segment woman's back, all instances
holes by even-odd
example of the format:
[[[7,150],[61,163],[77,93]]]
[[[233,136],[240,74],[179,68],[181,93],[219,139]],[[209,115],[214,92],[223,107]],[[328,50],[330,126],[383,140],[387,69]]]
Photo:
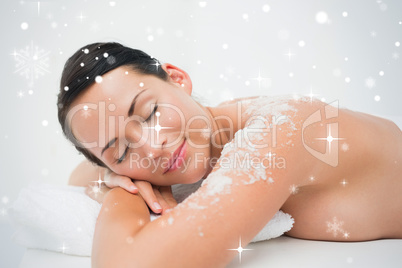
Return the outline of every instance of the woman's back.
[[[281,209],[294,217],[295,225],[288,235],[301,238],[321,240],[357,241],[384,238],[402,238],[402,216],[398,212],[402,211],[402,132],[392,121],[370,115],[343,109],[317,101],[283,99],[273,101],[265,97],[243,101],[243,109],[251,111],[248,118],[242,118],[243,128],[248,119],[259,114],[270,105],[277,107],[286,103],[290,106],[280,111],[281,115],[285,115],[289,118],[276,126],[275,133],[271,125],[271,135],[266,135],[263,141],[271,145],[269,150],[275,151],[272,136],[276,136],[276,147],[287,147],[279,157],[283,158],[288,170],[297,169],[301,177],[295,178],[295,183],[289,189],[291,194]],[[270,115],[262,114],[271,122]],[[299,159],[292,159],[292,155],[297,155]],[[264,102],[268,103],[263,107]]]

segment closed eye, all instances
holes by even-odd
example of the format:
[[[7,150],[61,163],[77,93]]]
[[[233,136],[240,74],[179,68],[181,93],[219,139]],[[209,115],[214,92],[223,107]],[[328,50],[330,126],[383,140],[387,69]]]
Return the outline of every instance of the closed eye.
[[[150,120],[151,118],[155,113],[158,107],[158,104],[156,103],[153,110],[146,120],[144,121],[146,122]]]
[[[119,164],[124,160],[128,150],[129,146],[127,146],[123,154],[116,162],[118,164]]]
[[[123,162],[127,154],[129,147],[128,145],[125,149],[125,150],[122,156],[118,159],[117,159],[116,163],[119,164]],[[155,113],[158,107],[158,104],[155,104],[154,108],[150,115],[149,115],[145,121],[146,122],[150,120]]]

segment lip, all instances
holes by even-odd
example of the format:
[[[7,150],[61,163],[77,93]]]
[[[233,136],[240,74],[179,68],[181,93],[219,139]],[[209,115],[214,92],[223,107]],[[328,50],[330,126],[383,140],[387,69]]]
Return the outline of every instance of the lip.
[[[184,139],[182,144],[176,149],[169,161],[169,164],[167,170],[166,168],[163,174],[164,174],[168,172],[173,171],[180,167],[185,157],[187,149],[186,143],[186,139]]]

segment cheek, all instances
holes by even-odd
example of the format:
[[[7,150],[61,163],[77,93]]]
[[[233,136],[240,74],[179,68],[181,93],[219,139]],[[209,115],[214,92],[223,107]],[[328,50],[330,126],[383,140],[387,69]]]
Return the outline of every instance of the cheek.
[[[184,110],[176,105],[168,104],[169,105],[165,105],[159,109],[157,110],[160,112],[160,116],[155,116],[155,126],[158,122],[158,118],[159,120],[159,124],[162,128],[163,130],[161,131],[168,133],[172,131],[176,133],[182,131],[183,131],[184,133],[186,124],[187,118],[185,110]]]
[[[161,128],[161,134],[168,136],[169,146],[175,147],[177,142],[181,141],[184,137],[187,138],[190,146],[203,149],[210,145],[211,129],[212,127],[209,118],[201,108],[191,99],[186,103],[183,101],[175,101],[170,99],[163,102],[165,103],[160,105],[158,110],[160,113],[159,119],[159,124]],[[158,117],[155,117],[155,126],[158,122]]]

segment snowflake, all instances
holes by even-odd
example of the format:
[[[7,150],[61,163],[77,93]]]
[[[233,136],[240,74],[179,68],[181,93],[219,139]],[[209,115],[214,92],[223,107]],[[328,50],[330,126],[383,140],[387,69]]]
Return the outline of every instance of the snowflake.
[[[299,188],[298,186],[293,184],[293,186],[292,184],[289,188],[290,193],[294,195],[298,193],[299,189]]]
[[[225,70],[225,73],[230,76],[234,74],[235,72],[235,71],[234,67],[230,66],[227,66]]]
[[[2,202],[5,204],[7,204],[9,202],[9,198],[7,196],[3,196],[2,198]]]
[[[159,223],[161,227],[166,227],[167,225],[167,221],[165,220],[161,220]]]
[[[63,241],[63,245],[60,247],[59,248],[63,254],[64,253],[65,253],[66,250],[70,248],[66,246],[64,242]]]
[[[376,82],[375,79],[371,78],[373,77],[368,77],[365,81],[365,83],[366,87],[371,88],[375,87]]]
[[[133,237],[129,236],[126,238],[126,242],[129,244],[132,244],[134,240]]]
[[[90,185],[88,189],[89,194],[93,194],[96,198],[99,194],[102,194],[103,193],[100,186],[96,185]]]
[[[349,238],[350,234],[342,228],[342,227],[344,223],[343,221],[338,221],[338,220],[335,216],[332,221],[333,222],[326,222],[327,226],[327,232],[332,233],[334,237],[337,237],[338,233],[341,233],[345,239]]]
[[[7,213],[7,209],[3,208],[0,210],[0,214],[1,216],[5,216],[9,213]]]
[[[101,174],[99,171],[98,180],[96,181],[91,181],[99,184],[97,185],[99,186],[97,190],[93,191],[99,192],[99,190],[102,186],[102,183],[106,183],[105,181],[101,179]],[[97,187],[95,186],[94,186],[95,188]],[[92,189],[94,189],[93,187]]]
[[[90,31],[94,32],[98,32],[100,29],[100,27],[99,22],[98,24],[95,20],[94,22],[92,22],[90,27]]]
[[[343,143],[341,147],[341,149],[344,153],[345,152],[349,150],[349,144],[345,143]]]
[[[24,77],[28,80],[29,86],[33,86],[35,80],[41,76],[47,74],[45,73],[50,73],[49,66],[49,56],[50,52],[44,50],[39,48],[40,47],[34,45],[32,41],[31,44],[26,46],[25,49],[21,49],[17,52],[16,50],[12,55],[14,56],[16,63],[16,68],[14,73],[17,73]]]
[[[238,251],[239,257],[239,263],[241,263],[241,255],[243,251],[250,250],[254,250],[252,249],[243,248],[241,244],[241,237],[239,237],[239,244],[238,248],[230,249],[227,250],[231,250]]]
[[[250,79],[257,80],[259,84],[259,89],[261,89],[261,83],[263,83],[263,87],[271,87],[271,78],[267,77],[263,77],[261,76],[261,72],[259,69],[259,73],[258,77],[252,78]],[[290,61],[290,57],[289,55],[289,59]]]

